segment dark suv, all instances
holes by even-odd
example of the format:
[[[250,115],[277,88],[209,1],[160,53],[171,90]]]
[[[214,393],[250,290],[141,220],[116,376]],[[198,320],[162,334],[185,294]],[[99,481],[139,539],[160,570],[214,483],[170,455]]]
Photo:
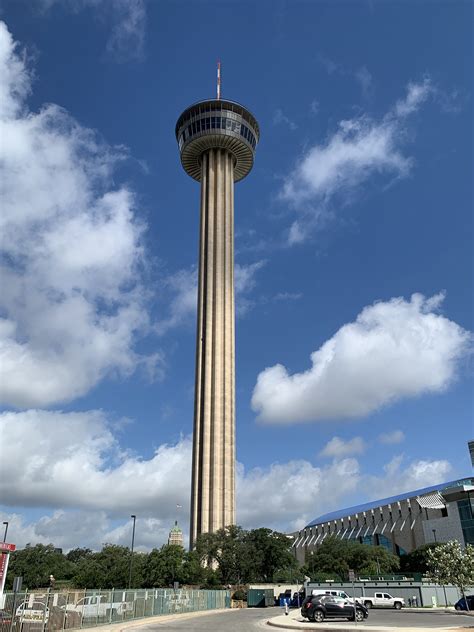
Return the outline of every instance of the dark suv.
[[[457,602],[456,602],[454,606],[456,610],[460,611],[461,610],[468,610],[473,611],[474,609],[474,595],[467,595],[465,600],[464,596],[463,598],[462,598]],[[466,602],[466,598],[467,600],[467,605]]]
[[[331,595],[319,595],[315,596],[310,596],[306,597],[302,605],[301,612],[302,616],[312,621],[321,622],[325,619],[336,618],[344,618],[353,621],[362,621],[368,617],[368,609],[360,603],[356,603],[354,608],[354,603]]]

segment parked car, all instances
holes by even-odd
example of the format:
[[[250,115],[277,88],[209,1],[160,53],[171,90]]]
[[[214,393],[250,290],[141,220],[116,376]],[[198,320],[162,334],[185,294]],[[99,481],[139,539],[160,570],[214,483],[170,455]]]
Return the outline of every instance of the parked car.
[[[376,592],[373,597],[365,596],[364,595],[363,602],[367,609],[368,608],[376,607],[383,608],[393,608],[398,610],[405,606],[404,598],[400,597],[392,597],[390,594],[381,592]]]
[[[115,620],[118,617],[123,617],[128,613],[133,610],[133,605],[124,601],[111,603],[105,595],[89,595],[82,598],[75,604],[69,603],[62,607],[69,613],[76,613],[80,615],[83,620],[87,620],[105,618],[111,618]]]
[[[43,630],[43,623],[46,630],[52,632],[56,630],[62,630],[64,627],[74,627],[69,620],[71,615],[66,613],[64,609],[57,606],[46,606],[45,602],[36,600],[32,602],[28,600],[21,603],[15,611],[14,626],[15,632],[37,632]],[[69,621],[69,625],[66,626],[66,620]],[[80,618],[76,623],[80,624]],[[2,632],[6,632],[3,628]]]
[[[340,597],[329,595],[318,595],[314,596],[310,595],[304,601],[301,610],[301,615],[311,621],[321,622],[326,619],[343,618],[348,620],[361,622],[368,617],[368,609],[361,604],[348,601]]]
[[[12,615],[11,613],[4,610],[0,610],[0,631],[3,632],[9,632],[11,625],[12,619]]]
[[[23,601],[17,608],[15,614],[16,619],[20,620],[21,623],[40,622],[47,622],[49,618],[49,609],[43,601]]]
[[[312,589],[312,596],[317,596],[330,595],[335,597],[339,597],[343,599],[352,603],[354,599],[348,595],[345,591],[332,589],[330,590]],[[359,601],[359,598],[356,598],[356,601]]]
[[[474,611],[474,595],[467,595],[465,599],[461,598],[458,602],[456,602],[454,606],[457,611],[465,611],[467,610]],[[466,600],[467,598],[467,603],[466,605]]]

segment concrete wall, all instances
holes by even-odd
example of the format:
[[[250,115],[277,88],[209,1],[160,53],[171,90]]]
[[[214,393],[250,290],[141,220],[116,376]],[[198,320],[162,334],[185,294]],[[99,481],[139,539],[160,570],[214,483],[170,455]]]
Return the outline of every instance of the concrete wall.
[[[464,538],[462,530],[458,507],[456,502],[447,503],[446,509],[448,513],[448,517],[431,517],[423,522],[423,526],[424,538],[427,543],[435,541],[434,528],[436,532],[436,540],[439,542],[446,542],[450,540],[455,539],[464,545]]]
[[[432,598],[435,597],[437,605],[453,605],[461,596],[457,588],[453,586],[446,586],[444,587],[433,584],[429,584],[418,582],[367,582],[343,583],[309,582],[306,587],[306,595],[311,594],[313,589],[324,590],[344,590],[348,595],[358,597],[373,596],[375,592],[386,592],[395,597],[403,597],[408,607],[409,600],[416,596],[418,606],[433,606]]]

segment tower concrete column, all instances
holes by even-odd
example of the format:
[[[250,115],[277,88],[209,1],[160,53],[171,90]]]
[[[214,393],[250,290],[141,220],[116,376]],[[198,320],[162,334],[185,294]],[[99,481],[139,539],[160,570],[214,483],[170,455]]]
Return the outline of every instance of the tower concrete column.
[[[234,288],[234,182],[243,179],[252,168],[255,148],[259,137],[258,123],[248,110],[234,102],[217,99],[194,104],[177,119],[176,131],[183,167],[189,175],[201,183],[199,277],[197,323],[195,390],[191,506],[190,543],[192,547],[200,533],[213,532],[236,522],[235,511],[235,311]]]
[[[232,154],[224,149],[217,148],[209,150],[202,155],[201,194],[201,215],[196,366],[192,484],[191,537],[193,542],[200,533],[217,530],[235,522],[235,484],[234,475],[235,453],[235,399],[234,372],[235,344],[234,340],[233,241],[233,181],[234,162]]]

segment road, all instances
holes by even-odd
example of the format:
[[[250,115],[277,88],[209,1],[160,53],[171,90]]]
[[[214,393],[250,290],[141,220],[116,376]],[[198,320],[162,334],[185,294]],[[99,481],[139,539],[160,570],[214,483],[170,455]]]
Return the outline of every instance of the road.
[[[425,611],[410,611],[409,609],[397,611],[390,609],[371,609],[368,618],[364,623],[365,626],[392,626],[397,628],[416,627],[432,628],[433,629],[447,627],[457,627],[470,624],[474,622],[470,617],[441,612]]]
[[[281,614],[281,608],[270,608],[262,609],[252,608],[248,609],[244,608],[206,616],[201,616],[180,621],[170,621],[162,624],[156,623],[145,626],[140,626],[139,632],[168,632],[180,630],[190,632],[234,632],[248,632],[266,629],[269,632],[273,629],[277,632],[277,628],[271,628],[265,625],[265,621],[269,618]]]
[[[266,631],[276,630],[265,625],[265,621],[270,618],[282,614],[282,608],[255,609],[251,608],[226,612],[184,620],[150,624],[146,626],[140,626],[140,632],[171,632],[179,630],[190,632],[245,632],[268,630]],[[421,627],[434,629],[438,628],[466,626],[474,622],[472,618],[440,612],[403,610],[401,611],[372,609],[369,614],[369,618],[364,622],[364,626],[392,626],[400,629]],[[324,623],[320,627],[324,629]]]

